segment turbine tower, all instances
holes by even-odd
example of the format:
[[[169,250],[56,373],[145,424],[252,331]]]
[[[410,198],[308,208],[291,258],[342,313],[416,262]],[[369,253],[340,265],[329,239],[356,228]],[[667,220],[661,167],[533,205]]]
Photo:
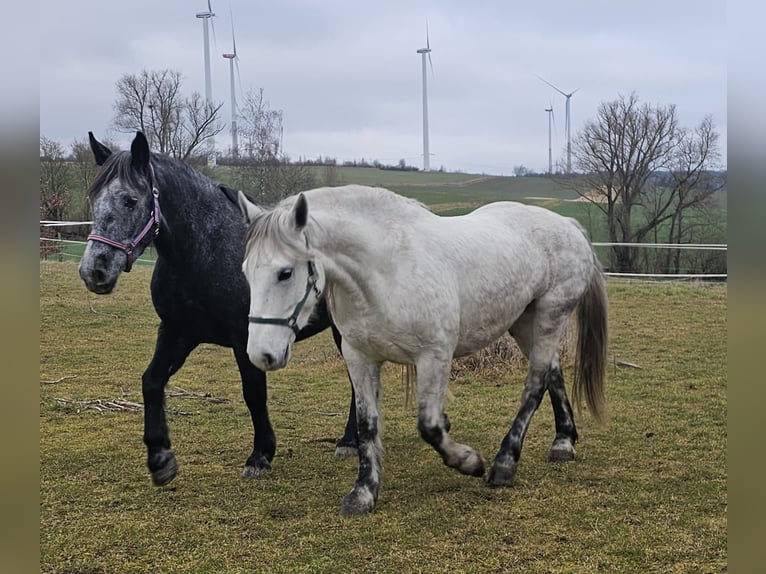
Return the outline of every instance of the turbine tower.
[[[196,18],[202,19],[203,23],[204,54],[205,84],[205,96],[207,105],[212,108],[212,87],[211,80],[210,55],[208,21],[216,15],[212,11],[210,0],[208,0],[208,10],[204,12],[200,12],[196,13]],[[215,141],[213,136],[208,141],[208,163],[209,167],[215,167],[216,163],[215,152]]]
[[[235,88],[235,84],[234,67],[236,62],[237,69],[237,73],[239,73],[238,57],[236,49],[236,43],[234,31],[233,16],[232,12],[231,19],[233,53],[223,53],[224,58],[229,60],[230,75],[231,109],[231,121],[232,149],[231,147],[232,158],[238,158],[238,143],[237,120],[237,110]]]
[[[544,110],[548,113],[548,173],[551,176],[552,172],[552,120],[553,108],[552,105]]]
[[[433,72],[433,69],[430,54],[431,51],[428,32],[428,28],[426,25],[426,48],[417,49],[417,53],[421,55],[422,61],[422,94],[423,116],[423,171],[430,171],[429,131],[428,118],[427,76],[427,71],[426,56],[428,56],[428,61]]]
[[[571,141],[570,102],[571,96],[579,90],[579,88],[569,93],[566,93],[546,80],[539,76],[536,76],[542,81],[554,89],[566,98],[565,117],[565,132],[567,156],[566,173],[571,174]]]

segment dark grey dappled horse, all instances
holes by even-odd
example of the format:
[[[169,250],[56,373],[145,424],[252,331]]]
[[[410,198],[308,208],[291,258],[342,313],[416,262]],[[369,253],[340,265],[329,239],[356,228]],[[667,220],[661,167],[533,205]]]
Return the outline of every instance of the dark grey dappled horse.
[[[181,367],[192,350],[202,343],[211,343],[232,348],[241,375],[244,398],[250,412],[254,428],[253,449],[245,464],[243,477],[257,477],[270,468],[276,447],[276,439],[268,416],[266,378],[263,372],[250,363],[247,354],[249,291],[241,266],[244,255],[245,222],[237,204],[236,192],[214,182],[183,162],[163,155],[151,153],[144,135],[137,133],[130,150],[112,153],[89,132],[90,143],[97,164],[103,166],[88,191],[94,222],[79,269],[80,275],[89,290],[98,294],[111,294],[122,271],[129,272],[134,261],[153,240],[157,257],[151,283],[151,294],[155,309],[160,319],[154,355],[142,377],[142,389],[145,408],[144,439],[148,453],[148,465],[154,484],[160,486],[171,482],[177,474],[177,464],[171,447],[164,409],[164,389],[170,377]],[[353,389],[344,436],[338,442],[337,455],[356,454],[356,422]],[[323,302],[309,321],[296,335],[297,341],[313,335],[332,325]],[[333,325],[334,340],[340,347],[340,335]]]

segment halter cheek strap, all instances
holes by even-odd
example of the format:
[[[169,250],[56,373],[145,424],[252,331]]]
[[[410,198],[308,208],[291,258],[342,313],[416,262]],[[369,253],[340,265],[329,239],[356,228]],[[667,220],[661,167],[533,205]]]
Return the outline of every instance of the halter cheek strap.
[[[307,282],[306,289],[302,298],[296,305],[291,315],[287,318],[276,318],[248,316],[249,323],[278,325],[285,326],[291,329],[297,337],[300,329],[297,325],[297,319],[305,304],[309,295],[313,290],[319,299],[321,296],[321,292],[317,286],[317,276],[313,262],[308,261],[308,270],[309,272]]]
[[[155,237],[159,234],[160,226],[160,209],[158,199],[159,192],[154,182],[155,180],[153,167],[149,164],[150,169],[151,187],[153,199],[153,208],[148,221],[142,230],[137,236],[127,243],[123,243],[98,234],[92,233],[88,235],[87,240],[92,240],[110,245],[125,252],[127,256],[126,264],[124,270],[126,273],[130,272],[133,264],[136,258],[134,255],[135,249],[153,228]]]

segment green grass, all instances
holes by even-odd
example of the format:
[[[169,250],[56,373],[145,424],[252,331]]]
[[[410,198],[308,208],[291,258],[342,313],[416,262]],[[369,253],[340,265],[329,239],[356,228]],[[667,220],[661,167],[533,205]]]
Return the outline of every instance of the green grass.
[[[279,445],[273,470],[260,480],[244,481],[238,475],[251,446],[251,427],[231,352],[208,344],[195,351],[168,388],[229,399],[219,404],[190,396],[168,398],[169,426],[181,472],[169,488],[154,489],[145,467],[141,412],[99,412],[85,407],[90,399],[140,401],[140,377],[152,354],[156,319],[148,295],[150,269],[141,267],[121,276],[117,291],[108,297],[89,294],[81,284],[74,263],[40,262],[40,547],[42,572],[212,572],[725,572],[727,559],[726,290],[722,285],[610,283],[610,363],[607,388],[610,421],[601,428],[586,414],[578,415],[578,461],[554,465],[544,461],[553,435],[552,413],[547,399],[532,421],[514,487],[496,490],[443,466],[437,454],[417,436],[415,407],[406,406],[399,367],[386,367],[382,402],[386,453],[382,491],[374,514],[347,520],[338,516],[340,498],[353,486],[357,461],[333,459],[333,441],[342,433],[349,386],[328,332],[297,345],[291,365],[269,377],[269,406]],[[518,405],[524,366],[510,363],[498,372],[465,375],[450,383],[453,399],[447,405],[455,438],[476,447],[488,459],[494,455]],[[641,369],[618,368],[613,361],[630,361]]]

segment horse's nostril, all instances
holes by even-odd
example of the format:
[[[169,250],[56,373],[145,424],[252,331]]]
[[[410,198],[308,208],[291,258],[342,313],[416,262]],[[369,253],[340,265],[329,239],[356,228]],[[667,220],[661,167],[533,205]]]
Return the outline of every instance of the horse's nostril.
[[[273,365],[274,363],[274,356],[269,353],[263,353],[261,358],[265,366],[269,367]]]

